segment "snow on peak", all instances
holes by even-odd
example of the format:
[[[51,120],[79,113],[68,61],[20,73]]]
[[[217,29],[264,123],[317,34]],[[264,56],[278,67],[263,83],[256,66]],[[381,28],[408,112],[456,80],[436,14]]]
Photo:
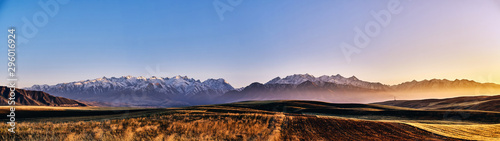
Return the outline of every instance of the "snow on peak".
[[[354,76],[349,77],[348,79],[356,81],[358,80],[360,79],[358,79]]]
[[[267,83],[265,84],[298,84],[302,83],[306,81],[314,81],[316,79],[313,75],[307,74],[295,74],[286,77],[282,79],[279,77],[277,77],[273,79]]]
[[[183,78],[179,75],[178,75],[173,78],[175,79],[179,79]]]
[[[66,83],[61,83],[54,85],[35,85],[25,89],[57,93],[70,93],[74,92],[85,93],[95,93],[93,94],[108,92],[119,92],[127,90],[138,91],[150,91],[153,87],[153,91],[160,93],[171,94],[191,95],[202,92],[207,92],[209,91],[221,94],[234,89],[232,86],[223,79],[207,79],[206,81],[202,82],[186,76],[182,76],[178,75],[171,78],[165,77],[166,78],[156,77],[147,78],[142,76],[136,77],[130,76],[123,76],[119,78],[114,77],[108,78],[105,77],[89,80],[78,81]]]
[[[359,80],[359,79],[354,76],[347,78],[344,77],[338,74],[329,76],[325,75],[318,77],[314,77],[313,75],[307,74],[296,74],[288,76],[284,78],[277,77],[266,83],[267,84],[292,84],[297,85],[307,81],[310,81],[316,83],[322,83],[326,82],[345,85],[351,85],[360,87],[365,88],[378,89],[382,89],[388,86],[378,83],[373,83]]]

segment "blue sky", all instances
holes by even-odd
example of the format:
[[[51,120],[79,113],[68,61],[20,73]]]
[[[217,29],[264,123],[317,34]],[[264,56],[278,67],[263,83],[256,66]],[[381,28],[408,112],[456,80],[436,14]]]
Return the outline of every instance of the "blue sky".
[[[236,87],[242,87],[254,82],[266,82],[274,77],[302,73],[308,73],[316,76],[340,74],[346,76],[354,75],[363,80],[394,84],[405,81],[437,78],[456,79],[470,79],[483,82],[493,82],[500,83],[500,25],[500,2],[487,0],[401,1],[400,6],[403,10],[398,14],[392,14],[390,24],[380,29],[380,34],[372,38],[369,45],[350,57],[352,61],[347,61],[340,48],[341,43],[353,44],[353,39],[356,35],[353,29],[358,26],[363,29],[366,24],[376,19],[369,12],[387,9],[388,0],[354,0],[350,1],[320,0],[309,1],[301,0],[244,0],[240,5],[232,6],[233,10],[223,14],[224,20],[220,19],[211,0],[167,0],[163,1],[111,0],[100,1],[96,0],[77,1],[73,0],[66,4],[59,4],[59,10],[53,17],[49,16],[47,21],[29,41],[18,45],[18,67],[19,85],[23,87],[35,84],[52,84],[98,78],[129,75],[138,76],[167,76],[184,75],[203,80],[210,78],[223,78]],[[40,12],[47,14],[36,0],[19,1],[13,0],[1,0],[0,5],[0,27],[6,29],[12,26],[18,28],[18,36],[23,36],[24,17],[33,23],[33,16]],[[3,55],[7,53],[6,49],[0,51]],[[0,67],[6,70],[6,64]],[[227,0],[219,0],[225,4]]]

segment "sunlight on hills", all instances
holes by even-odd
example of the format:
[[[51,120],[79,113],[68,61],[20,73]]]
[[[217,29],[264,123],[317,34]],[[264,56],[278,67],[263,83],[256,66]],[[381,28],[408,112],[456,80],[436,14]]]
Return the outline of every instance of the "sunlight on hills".
[[[441,135],[456,138],[470,140],[487,140],[492,141],[494,140],[499,141],[500,139],[500,124],[484,124],[462,125],[455,125],[435,124],[413,123],[406,123],[408,124],[427,131]]]

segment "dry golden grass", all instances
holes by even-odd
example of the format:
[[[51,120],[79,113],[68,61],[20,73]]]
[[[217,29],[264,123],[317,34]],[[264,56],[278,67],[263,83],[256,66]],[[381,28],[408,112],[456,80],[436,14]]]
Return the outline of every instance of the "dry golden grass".
[[[180,108],[155,109],[132,111],[125,113],[116,113],[111,110],[127,110],[127,108],[98,108],[94,107],[86,108],[82,107],[70,108],[19,106],[27,113],[23,116],[38,114],[30,118],[20,119],[17,124],[16,134],[11,134],[4,130],[0,130],[0,140],[27,140],[72,141],[89,140],[122,141],[150,140],[154,141],[171,140],[451,140],[464,139],[487,140],[499,140],[499,124],[479,124],[471,122],[467,124],[438,120],[420,120],[401,118],[391,115],[351,115],[340,117],[327,113],[285,113],[268,109],[285,109],[282,103],[271,105],[261,105],[265,104],[274,104],[275,100],[270,102],[247,102],[231,105],[210,105]],[[340,109],[344,112],[348,109],[357,112],[378,112],[381,108],[364,108],[354,104],[349,107],[339,108],[335,105],[330,107],[326,104],[321,105],[317,103],[297,102],[289,104],[285,107],[294,110],[307,110],[312,107],[311,112],[329,110],[333,112]],[[52,116],[36,118],[34,117],[50,112]],[[95,115],[74,116],[82,112]],[[0,126],[7,127],[6,122],[0,122]],[[393,110],[399,110],[387,106]],[[39,110],[49,110],[47,112]]]
[[[335,116],[315,115],[318,117],[325,118],[342,119],[346,119],[356,121],[360,121],[367,120],[380,122],[391,123],[397,123],[410,125],[417,128],[439,135],[454,138],[466,140],[475,140],[496,141],[494,140],[500,141],[500,124],[484,124],[471,122],[461,121],[434,120],[402,120],[397,118],[385,117],[376,118],[372,117],[365,118],[362,120],[358,119],[362,116],[356,117],[339,117]]]
[[[410,123],[406,123],[408,124],[427,131],[432,132],[436,134],[462,139],[469,140],[486,140],[490,141],[495,140],[500,140],[500,124],[483,124],[461,125],[439,124]]]
[[[15,136],[12,136],[4,130],[0,131],[1,140],[65,140],[69,141],[74,140],[101,140],[110,141],[121,140],[125,141],[134,140],[225,140],[240,140],[244,139],[257,140],[268,140],[274,129],[267,128],[276,121],[275,116],[260,114],[204,114],[182,113],[180,114],[158,115],[149,117],[145,117],[125,119],[118,120],[66,122],[59,123],[47,122],[26,122],[18,123]],[[0,126],[6,127],[6,123],[0,123]]]

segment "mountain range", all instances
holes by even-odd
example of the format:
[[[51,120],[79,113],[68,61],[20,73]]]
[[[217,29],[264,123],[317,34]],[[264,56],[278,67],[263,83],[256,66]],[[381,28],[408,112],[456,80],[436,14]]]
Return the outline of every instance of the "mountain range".
[[[317,84],[332,83],[342,85],[348,85],[357,87],[361,88],[377,90],[385,90],[389,89],[389,86],[387,85],[382,84],[378,82],[376,83],[363,81],[358,79],[354,76],[347,78],[340,75],[339,74],[330,76],[325,75],[318,77],[314,77],[313,75],[307,74],[297,74],[295,75],[291,75],[284,78],[277,77],[273,79],[266,83],[267,84],[287,84],[298,85],[304,82],[309,81]]]
[[[369,82],[360,80],[354,76],[348,78],[337,74],[337,75],[315,77],[309,74],[295,74],[283,78],[277,77],[263,84],[255,82],[245,87],[238,89],[233,88],[230,84],[223,79],[210,79],[203,81],[193,79],[186,76],[162,77],[152,77],[148,78],[142,77],[123,76],[118,78],[114,77],[109,78],[105,77],[96,79],[57,84],[55,85],[36,85],[24,89],[47,92],[54,95],[78,100],[91,101],[105,105],[112,106],[148,106],[161,107],[184,106],[206,104],[213,104],[251,100],[317,100],[329,102],[346,103],[370,103],[391,100],[396,98],[404,99],[440,98],[467,95],[500,94],[500,85],[491,83],[480,83],[469,80],[456,80],[452,81],[444,79],[437,79],[405,82],[397,85],[387,85],[377,82]]]
[[[219,96],[230,90],[235,90],[232,86],[223,79],[209,79],[202,82],[185,76],[175,76],[170,78],[166,77],[153,77],[149,78],[141,77],[124,76],[119,78],[113,77],[109,78],[105,77],[89,80],[79,81],[67,83],[62,83],[50,86],[48,85],[35,85],[27,89],[48,92],[54,95],[80,100],[101,102],[111,106],[123,106],[123,104],[137,106],[185,106],[190,105],[198,99],[202,99],[206,98]]]

